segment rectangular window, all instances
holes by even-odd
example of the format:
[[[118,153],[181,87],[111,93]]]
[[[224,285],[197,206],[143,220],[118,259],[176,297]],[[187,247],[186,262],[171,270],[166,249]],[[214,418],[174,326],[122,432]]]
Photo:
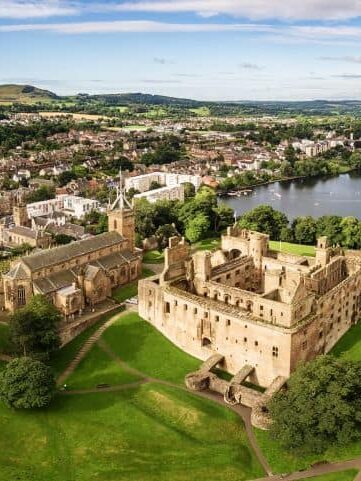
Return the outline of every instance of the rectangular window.
[[[279,348],[275,346],[273,346],[272,351],[272,356],[274,357],[278,357],[279,353]]]
[[[171,303],[167,302],[165,304],[165,313],[170,313],[170,304]]]

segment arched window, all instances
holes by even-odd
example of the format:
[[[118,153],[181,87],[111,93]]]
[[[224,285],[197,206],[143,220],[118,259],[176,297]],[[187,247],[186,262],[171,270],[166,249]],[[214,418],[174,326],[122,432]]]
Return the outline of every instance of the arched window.
[[[25,289],[25,287],[23,286],[19,286],[18,289],[18,305],[22,305],[21,306],[26,304]]]

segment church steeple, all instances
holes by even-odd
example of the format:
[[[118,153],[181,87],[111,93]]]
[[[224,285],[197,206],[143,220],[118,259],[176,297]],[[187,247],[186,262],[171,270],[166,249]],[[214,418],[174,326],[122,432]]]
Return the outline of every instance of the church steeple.
[[[108,211],[108,231],[110,232],[115,231],[122,235],[127,242],[128,248],[129,250],[133,251],[135,247],[135,223],[134,214],[129,202],[125,197],[122,173],[120,169],[119,178],[119,184],[117,188],[117,195],[116,199]]]

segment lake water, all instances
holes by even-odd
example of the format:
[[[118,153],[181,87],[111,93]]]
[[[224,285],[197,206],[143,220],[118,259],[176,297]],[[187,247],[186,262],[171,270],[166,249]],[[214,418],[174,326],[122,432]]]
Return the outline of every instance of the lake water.
[[[327,215],[354,216],[361,219],[361,172],[352,172],[352,173],[341,175],[336,177],[305,179],[283,182],[279,182],[253,188],[252,194],[238,198],[230,197],[221,200],[235,209],[238,215],[250,210],[261,204],[267,204],[280,211],[284,212],[291,221],[296,216],[309,215],[316,217]]]

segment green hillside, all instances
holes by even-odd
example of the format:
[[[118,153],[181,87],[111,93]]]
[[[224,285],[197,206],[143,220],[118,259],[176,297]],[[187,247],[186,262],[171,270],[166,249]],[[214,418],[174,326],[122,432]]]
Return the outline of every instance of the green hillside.
[[[52,92],[47,90],[41,89],[33,86],[27,85],[6,84],[4,85],[0,85],[0,103],[11,103],[15,102],[24,103],[34,103],[44,101],[57,100],[58,96]]]

